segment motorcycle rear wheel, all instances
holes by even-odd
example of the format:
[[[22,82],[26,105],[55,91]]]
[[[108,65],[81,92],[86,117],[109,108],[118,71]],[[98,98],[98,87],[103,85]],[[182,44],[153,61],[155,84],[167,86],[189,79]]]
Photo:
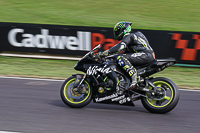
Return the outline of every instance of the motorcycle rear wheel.
[[[75,108],[81,108],[87,105],[91,102],[92,98],[92,95],[93,91],[92,87],[88,81],[84,80],[79,89],[83,89],[83,86],[86,91],[84,94],[79,93],[74,91],[73,89],[73,85],[76,79],[76,77],[74,76],[72,76],[70,77],[64,81],[64,82],[61,87],[60,91],[60,95],[63,102],[70,107]]]
[[[159,78],[153,78],[151,81],[158,89],[163,91],[165,94],[162,98],[158,99],[153,99],[148,97],[147,94],[146,95],[147,97],[142,97],[141,100],[143,105],[149,112],[154,113],[166,113],[174,109],[176,106],[179,100],[179,92],[178,88],[174,82],[166,78],[162,77],[157,77]],[[149,89],[152,89],[152,87],[149,87]]]

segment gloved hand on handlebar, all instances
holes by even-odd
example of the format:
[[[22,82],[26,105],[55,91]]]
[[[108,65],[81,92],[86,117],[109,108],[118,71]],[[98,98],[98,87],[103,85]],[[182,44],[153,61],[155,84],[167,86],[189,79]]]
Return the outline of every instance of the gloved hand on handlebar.
[[[98,52],[100,53],[96,53],[92,55],[94,59],[98,59],[102,57],[102,53],[104,52]]]
[[[107,50],[103,52],[98,52],[97,54],[93,54],[93,58],[98,59],[102,57],[108,56],[109,54],[108,55],[108,50]]]

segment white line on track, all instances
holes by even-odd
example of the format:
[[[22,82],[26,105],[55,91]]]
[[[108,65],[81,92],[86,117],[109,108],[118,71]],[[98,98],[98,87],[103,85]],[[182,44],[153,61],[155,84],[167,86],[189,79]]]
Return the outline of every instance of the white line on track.
[[[187,89],[180,89],[178,90],[185,91],[191,91],[196,92],[200,92],[200,90]]]
[[[4,76],[0,76],[0,78],[9,79],[17,79],[28,80],[32,80],[45,81],[53,81],[58,82],[62,82],[65,80],[48,79],[44,79],[36,78],[31,78],[17,77],[10,77]],[[178,89],[182,91],[187,91],[200,92],[200,90],[186,89]],[[1,133],[1,132],[0,131],[0,133]]]
[[[21,132],[14,132],[4,131],[0,131],[0,133],[23,133]]]
[[[32,58],[37,58],[42,59],[40,58],[45,59],[53,59],[68,60],[73,60],[77,61],[81,59],[82,58],[70,57],[66,57],[56,56],[52,56],[38,55],[30,55],[24,54],[26,55],[22,54],[14,54],[4,53],[0,53],[1,56],[16,57]]]
[[[63,82],[64,80],[48,79],[44,79],[36,78],[31,78],[17,77],[12,77],[0,76],[0,78],[9,79],[20,79],[25,80],[23,79],[28,80],[33,80],[46,81],[52,81],[59,82]]]

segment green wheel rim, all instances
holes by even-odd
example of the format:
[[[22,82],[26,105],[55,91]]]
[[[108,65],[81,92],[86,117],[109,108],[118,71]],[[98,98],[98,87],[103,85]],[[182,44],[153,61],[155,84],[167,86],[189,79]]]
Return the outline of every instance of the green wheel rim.
[[[82,84],[86,84],[88,89],[87,90],[85,95],[84,93],[84,98],[80,101],[74,101],[76,100],[70,97],[69,96],[68,92],[70,91],[67,89],[71,89],[70,85],[71,87],[72,85],[75,81],[76,78],[72,78],[74,79],[69,80],[64,87],[64,91],[63,89],[64,93],[64,95],[65,99],[71,103],[76,104],[78,104],[82,103],[87,100],[90,94],[90,86],[88,82],[84,80]],[[69,95],[73,95],[75,94],[71,94]]]
[[[158,100],[150,99],[147,97],[146,99],[148,103],[152,106],[157,108],[161,108],[166,106],[171,103],[171,102],[173,98],[174,93],[171,84],[170,86],[167,82],[161,81],[160,81],[153,82],[154,85],[158,87],[163,87],[167,88],[166,93],[167,91],[170,92],[171,95],[169,96],[170,95],[165,95],[165,96],[162,100]],[[163,103],[163,105],[157,105],[157,103]]]

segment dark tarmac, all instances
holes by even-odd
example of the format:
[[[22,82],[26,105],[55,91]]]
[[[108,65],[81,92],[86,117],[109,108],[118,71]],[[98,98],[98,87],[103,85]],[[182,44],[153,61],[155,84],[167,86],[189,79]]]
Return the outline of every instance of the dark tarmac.
[[[112,105],[91,103],[84,108],[78,109],[71,108],[67,106],[61,101],[59,93],[62,81],[33,80],[27,79],[14,79],[4,78],[0,77],[0,131],[18,132],[27,133],[141,133],[200,133],[200,91],[180,91],[180,100],[176,108],[169,113],[165,114],[153,114],[148,112],[142,105],[140,101],[135,102],[136,107],[128,106]]]

